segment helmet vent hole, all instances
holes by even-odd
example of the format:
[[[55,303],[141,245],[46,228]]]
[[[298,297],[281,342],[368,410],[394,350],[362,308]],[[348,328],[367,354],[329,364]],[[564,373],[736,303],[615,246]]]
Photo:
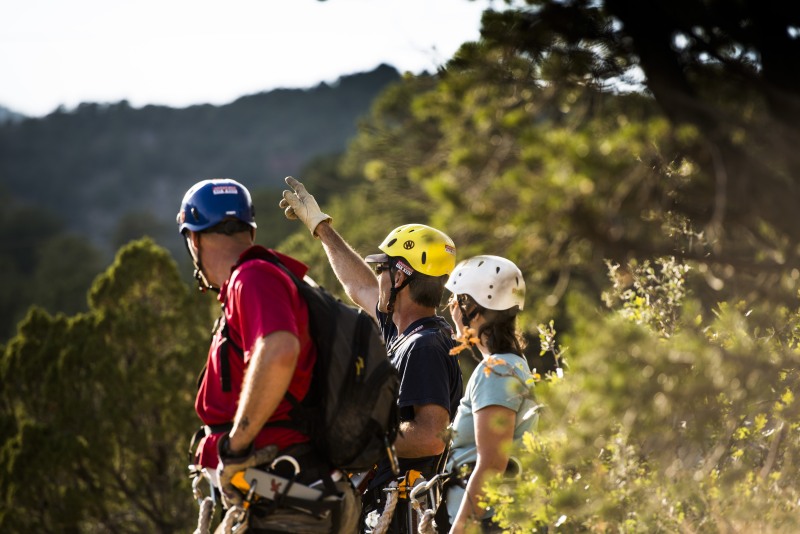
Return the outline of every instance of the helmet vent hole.
[[[490,299],[492,299],[492,295],[488,295],[488,299],[492,300]]]
[[[498,273],[499,275],[500,269],[499,265],[497,268],[496,266],[496,273]]]
[[[478,267],[482,266],[484,262],[483,260],[479,262]]]
[[[392,247],[397,241],[397,239],[396,238],[387,243],[387,247]]]
[[[192,217],[193,217],[195,221],[199,221],[200,219],[198,211],[196,207],[192,207],[191,210]]]
[[[426,263],[426,252],[423,252],[421,257],[421,261],[423,265]]]
[[[492,289],[495,287],[492,285],[490,285],[489,288]]]

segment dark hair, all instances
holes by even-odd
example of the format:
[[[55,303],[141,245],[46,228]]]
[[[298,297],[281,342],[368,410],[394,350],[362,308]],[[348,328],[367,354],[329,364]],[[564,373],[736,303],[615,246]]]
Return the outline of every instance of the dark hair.
[[[205,233],[218,233],[230,236],[239,233],[252,230],[251,225],[235,218],[227,218],[219,223],[202,231]]]
[[[474,312],[483,315],[484,321],[478,332],[478,337],[482,339],[486,336],[486,346],[492,354],[502,353],[512,353],[522,356],[526,345],[524,338],[516,331],[516,317],[519,310],[516,306],[507,310],[494,310],[485,308],[476,303],[470,296],[466,295],[467,299],[466,308],[470,314]]]
[[[412,301],[422,306],[436,308],[441,302],[448,276],[446,275],[435,277],[416,272],[411,277],[408,285]]]

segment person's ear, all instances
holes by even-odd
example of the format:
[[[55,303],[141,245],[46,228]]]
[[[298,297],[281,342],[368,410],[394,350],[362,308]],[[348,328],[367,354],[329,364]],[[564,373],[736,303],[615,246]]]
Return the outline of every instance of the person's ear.
[[[394,287],[398,287],[402,285],[402,284],[405,280],[406,276],[401,270],[397,269],[395,272],[394,277]]]
[[[202,235],[198,232],[190,231],[190,239],[193,246],[196,250],[199,250],[200,239],[200,235]]]

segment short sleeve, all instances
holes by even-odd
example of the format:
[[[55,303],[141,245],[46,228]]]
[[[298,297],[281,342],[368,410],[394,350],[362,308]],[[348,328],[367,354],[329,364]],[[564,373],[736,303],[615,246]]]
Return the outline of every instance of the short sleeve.
[[[245,351],[245,359],[249,358],[250,351],[258,339],[278,331],[287,331],[299,337],[298,324],[294,302],[297,301],[296,289],[290,279],[272,265],[265,262],[249,262],[238,274],[229,293],[229,298],[235,299],[234,308],[239,310],[238,317],[239,324],[234,325],[236,331],[240,333],[242,340],[242,346]]]
[[[523,394],[524,386],[511,367],[507,364],[496,363],[491,369],[484,361],[475,369],[475,386],[472,392],[472,409],[473,413],[488,406],[502,406],[510,409],[515,412],[519,410],[525,398]]]

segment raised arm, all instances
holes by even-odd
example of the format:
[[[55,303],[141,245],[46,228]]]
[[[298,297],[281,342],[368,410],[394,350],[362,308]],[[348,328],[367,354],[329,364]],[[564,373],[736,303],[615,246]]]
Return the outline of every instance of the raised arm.
[[[327,220],[317,225],[316,232],[322,242],[331,267],[348,295],[354,302],[372,316],[375,317],[375,310],[379,295],[378,280],[370,267],[336,231]]]
[[[338,234],[331,224],[331,217],[322,212],[313,196],[305,188],[302,183],[291,177],[284,179],[291,190],[283,191],[283,198],[279,204],[289,219],[300,219],[308,228],[313,235],[321,240],[331,266],[349,298],[374,318],[379,295],[378,281],[370,268],[360,255]]]

